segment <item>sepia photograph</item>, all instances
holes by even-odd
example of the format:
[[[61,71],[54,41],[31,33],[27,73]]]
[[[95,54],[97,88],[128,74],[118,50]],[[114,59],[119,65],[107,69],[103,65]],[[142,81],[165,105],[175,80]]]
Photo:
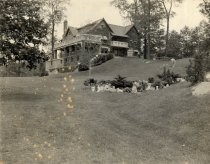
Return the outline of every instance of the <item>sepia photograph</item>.
[[[210,164],[210,0],[0,0],[0,164]]]

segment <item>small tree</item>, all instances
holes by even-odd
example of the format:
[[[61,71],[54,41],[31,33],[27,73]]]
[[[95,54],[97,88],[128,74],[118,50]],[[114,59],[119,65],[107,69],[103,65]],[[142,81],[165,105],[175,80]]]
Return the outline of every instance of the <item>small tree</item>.
[[[188,82],[189,80],[193,86],[194,85],[200,82],[203,82],[205,79],[205,75],[208,70],[209,70],[209,65],[208,67],[209,63],[208,54],[204,53],[199,53],[201,54],[196,54],[193,60],[190,60],[190,63],[188,67],[187,68],[187,72],[186,70]]]
[[[3,57],[3,61],[6,66],[10,61],[14,62],[25,63],[29,69],[35,68],[37,63],[44,62],[47,58],[43,50],[40,49],[40,46],[45,44],[47,34],[48,30],[48,24],[45,23],[44,19],[40,17],[41,4],[39,0],[32,0],[34,1],[28,0],[2,0],[0,4],[0,9],[1,13],[0,20],[0,53]]]

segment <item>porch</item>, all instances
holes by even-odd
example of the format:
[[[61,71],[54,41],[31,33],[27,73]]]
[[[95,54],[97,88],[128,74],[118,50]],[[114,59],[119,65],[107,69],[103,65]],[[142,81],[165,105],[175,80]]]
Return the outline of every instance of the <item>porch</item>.
[[[78,63],[83,64],[88,64],[89,60],[95,56],[100,54],[103,53],[107,53],[111,50],[110,49],[109,47],[103,44],[103,41],[107,39],[106,37],[95,35],[80,35],[70,40],[64,41],[55,45],[55,49],[54,53],[53,60],[46,62],[46,70],[53,70],[57,69],[71,66],[74,67],[78,65]]]

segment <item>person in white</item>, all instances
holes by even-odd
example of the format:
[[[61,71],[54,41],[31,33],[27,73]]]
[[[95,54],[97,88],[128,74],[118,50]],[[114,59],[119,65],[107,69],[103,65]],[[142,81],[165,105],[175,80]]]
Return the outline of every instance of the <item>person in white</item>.
[[[176,61],[173,57],[171,60],[172,64],[173,69],[175,67]]]

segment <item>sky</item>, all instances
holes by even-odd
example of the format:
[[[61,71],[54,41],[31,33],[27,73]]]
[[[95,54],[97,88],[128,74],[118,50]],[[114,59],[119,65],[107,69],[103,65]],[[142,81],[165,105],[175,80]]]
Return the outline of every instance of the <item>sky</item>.
[[[105,18],[107,22],[112,24],[123,25],[128,24],[128,22],[122,18],[118,9],[110,5],[111,0],[71,0],[71,5],[67,8],[66,15],[66,20],[68,21],[68,25],[71,26],[75,27],[79,27],[88,23],[89,23],[98,19]],[[183,3],[173,8],[173,9],[176,13],[175,17],[171,19],[170,29],[179,31],[181,29],[186,25],[190,27],[194,27],[198,25],[200,21],[204,18],[200,12],[199,13],[199,8],[198,6],[201,1],[202,0],[185,0]],[[57,29],[57,35],[60,36],[63,34],[63,24],[60,24]]]

